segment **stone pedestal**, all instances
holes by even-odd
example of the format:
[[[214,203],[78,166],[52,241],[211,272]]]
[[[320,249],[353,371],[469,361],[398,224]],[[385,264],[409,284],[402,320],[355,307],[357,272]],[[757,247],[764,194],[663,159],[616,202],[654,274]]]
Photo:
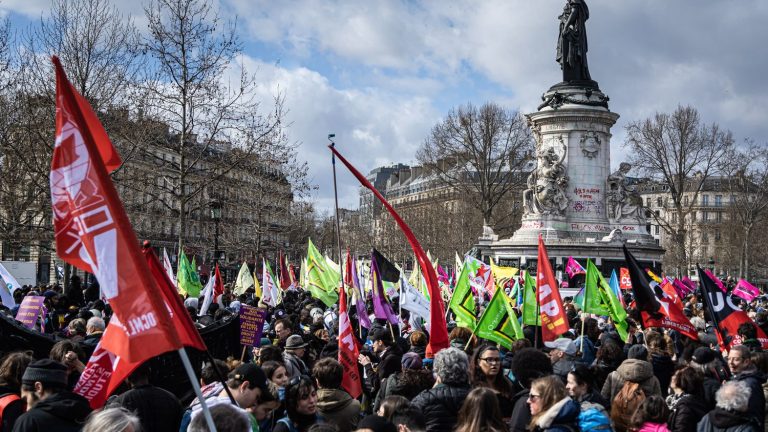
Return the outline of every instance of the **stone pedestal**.
[[[500,263],[521,264],[536,259],[539,234],[544,238],[550,257],[563,265],[568,256],[618,262],[625,260],[620,246],[626,242],[640,260],[655,264],[660,262],[663,251],[648,232],[640,207],[633,205],[636,195],[626,175],[628,168],[612,173],[610,169],[610,130],[620,116],[608,110],[608,97],[595,86],[580,86],[561,83],[553,87],[544,94],[538,112],[526,115],[536,140],[537,167],[528,179],[528,189],[524,194],[525,211],[521,227],[511,238],[499,240],[481,239],[477,246],[483,255],[493,257]]]

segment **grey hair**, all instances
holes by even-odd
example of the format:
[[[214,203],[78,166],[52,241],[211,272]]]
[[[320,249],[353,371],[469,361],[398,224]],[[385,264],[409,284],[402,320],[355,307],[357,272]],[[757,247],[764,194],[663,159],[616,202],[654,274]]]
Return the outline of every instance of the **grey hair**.
[[[103,319],[98,317],[92,317],[88,319],[86,328],[92,327],[98,331],[104,331],[105,329],[105,323]]]
[[[135,414],[122,407],[117,407],[113,408],[108,408],[91,414],[81,432],[123,432],[127,430],[131,430],[134,432],[141,432],[140,420]],[[128,429],[130,426],[132,429]]]
[[[221,431],[242,432],[251,432],[251,427],[250,418],[245,410],[228,403],[220,403],[211,407],[210,411],[213,422],[217,430]],[[191,421],[187,430],[189,432],[210,432],[203,412],[199,412]]]
[[[730,411],[741,412],[746,412],[748,408],[749,399],[751,395],[751,389],[744,381],[729,381],[724,383],[716,393],[716,403],[717,407]]]
[[[469,382],[469,362],[466,353],[459,349],[454,347],[450,347],[437,353],[434,362],[434,369],[435,373],[442,383],[446,384],[450,383],[455,384],[465,384]]]

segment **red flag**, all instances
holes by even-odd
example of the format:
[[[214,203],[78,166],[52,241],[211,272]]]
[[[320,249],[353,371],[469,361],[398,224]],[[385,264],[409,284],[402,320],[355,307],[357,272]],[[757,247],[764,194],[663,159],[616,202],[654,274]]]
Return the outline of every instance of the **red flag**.
[[[224,286],[222,278],[220,272],[218,263],[216,263],[215,269],[215,273],[214,278],[215,276],[213,291],[213,302],[217,301],[218,297],[224,293]]]
[[[182,345],[198,349],[202,351],[206,350],[205,344],[191,319],[178,294],[159,259],[151,247],[144,247],[144,254],[147,264],[152,275],[157,283],[171,318],[176,325],[176,330]],[[218,273],[218,266],[216,270]]]
[[[102,296],[109,302],[114,312],[111,322],[121,330],[112,333],[112,337],[101,339],[105,349],[132,362],[140,362],[146,359],[182,347],[157,288],[140,253],[137,240],[107,170],[115,168],[120,161],[110,141],[86,101],[78,95],[67,79],[58,59],[54,56],[53,61],[56,71],[56,138],[51,167],[50,182],[57,254],[65,261],[83,270],[95,274],[100,283]]]
[[[629,273],[629,269],[625,267],[621,267],[620,270],[620,275],[619,284],[621,289],[624,290],[631,290],[632,288],[631,279]]]
[[[756,326],[746,313],[736,306],[732,301],[731,296],[727,295],[720,290],[717,284],[708,273],[697,266],[699,277],[699,283],[704,298],[703,302],[716,327],[720,343],[728,352],[734,346],[742,343],[741,337],[738,334],[738,327],[744,323],[749,323],[753,325],[757,331],[757,338],[764,349],[768,349],[768,339],[760,327]]]
[[[87,399],[92,409],[96,410],[104,406],[110,394],[139,366],[141,362],[132,363],[110,351],[104,348],[103,343],[99,342],[81,375],[73,391]],[[110,322],[102,336],[102,340],[109,338],[116,332],[123,332],[123,329]]]
[[[287,258],[281,250],[278,257],[278,264],[279,268],[280,286],[283,290],[287,289],[291,284],[291,279],[289,275],[288,270],[286,263]]]
[[[331,151],[350,171],[364,187],[372,191],[394,219],[406,237],[418,261],[422,274],[425,278],[430,296],[430,325],[431,333],[426,352],[426,357],[431,357],[439,351],[449,346],[447,327],[445,319],[445,312],[440,289],[435,271],[429,259],[411,230],[394,209],[375,187],[337,151],[333,145],[328,145]]]
[[[699,339],[697,331],[684,314],[672,296],[663,290],[655,280],[649,280],[649,276],[642,270],[639,264],[625,245],[623,248],[629,271],[636,307],[641,316],[643,327],[661,327],[673,329],[695,340]]]
[[[357,359],[359,355],[359,351],[348,314],[346,295],[346,288],[340,289],[339,314],[338,360],[344,368],[345,372],[342,381],[342,387],[350,394],[352,398],[358,398],[362,393],[362,386],[360,377],[358,372]]]
[[[561,298],[558,287],[541,235],[539,235],[537,279],[536,283],[537,295],[539,301],[542,327],[542,339],[546,342],[555,340],[560,335],[569,330],[569,324],[563,307]]]

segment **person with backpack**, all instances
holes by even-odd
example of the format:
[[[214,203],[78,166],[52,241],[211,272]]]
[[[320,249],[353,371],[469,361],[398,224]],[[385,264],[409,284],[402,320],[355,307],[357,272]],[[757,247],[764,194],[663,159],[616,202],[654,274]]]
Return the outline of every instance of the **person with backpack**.
[[[652,395],[644,400],[640,405],[631,418],[630,423],[632,430],[639,432],[669,432],[667,426],[667,422],[669,415],[669,410],[664,400],[660,396]]]
[[[645,394],[645,397],[655,394],[661,396],[661,391],[658,379],[654,376],[652,365],[647,361],[648,357],[648,350],[642,345],[635,345],[629,350],[627,359],[623,361],[616,371],[609,374],[602,388],[601,395],[612,404],[615,397],[622,389],[627,381],[639,384]]]
[[[21,384],[24,372],[28,366],[33,360],[32,356],[24,352],[14,352],[6,356],[0,364],[0,431],[5,432],[11,432],[16,421],[26,411],[26,403],[20,398]]]

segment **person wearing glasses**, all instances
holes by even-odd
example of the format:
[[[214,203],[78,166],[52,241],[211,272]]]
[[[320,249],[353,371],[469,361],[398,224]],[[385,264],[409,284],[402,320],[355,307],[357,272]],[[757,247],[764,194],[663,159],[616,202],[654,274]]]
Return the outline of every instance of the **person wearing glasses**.
[[[285,404],[287,415],[277,421],[272,432],[305,432],[313,425],[320,422],[317,404],[317,388],[314,380],[305,374],[291,379],[285,393]]]
[[[540,432],[554,432],[580,430],[578,422],[580,411],[580,406],[567,395],[565,386],[560,378],[554,375],[550,375],[533,381],[527,401],[532,418],[529,427],[529,431]]]
[[[470,361],[470,368],[471,372],[470,381],[473,387],[485,387],[493,390],[497,397],[500,409],[504,417],[508,419],[512,412],[513,407],[512,400],[514,394],[512,383],[502,372],[501,362],[502,358],[498,347],[490,344],[485,344],[476,349]]]
[[[752,353],[748,347],[744,345],[733,346],[728,354],[727,362],[732,374],[731,381],[740,381],[745,383],[751,390],[747,411],[750,415],[754,416],[760,425],[760,430],[763,430],[765,419],[765,396],[763,392],[762,387],[766,380],[765,376],[758,370],[752,359]]]

